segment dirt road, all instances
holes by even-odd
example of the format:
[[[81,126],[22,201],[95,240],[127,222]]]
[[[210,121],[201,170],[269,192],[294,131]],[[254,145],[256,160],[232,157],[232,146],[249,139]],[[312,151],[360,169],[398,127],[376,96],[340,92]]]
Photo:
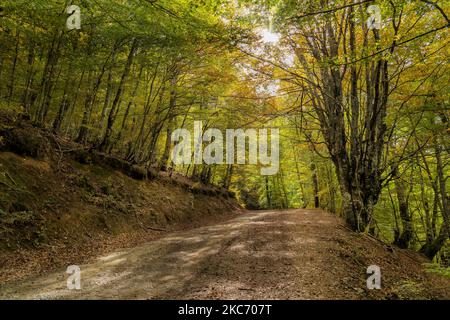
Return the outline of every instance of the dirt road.
[[[402,269],[413,264],[420,266],[414,257],[409,258],[398,252],[391,253],[382,245],[348,231],[338,218],[324,212],[311,210],[251,212],[227,222],[183,232],[177,232],[142,246],[119,252],[98,259],[93,263],[81,266],[81,291],[69,291],[66,286],[67,274],[62,270],[43,276],[0,287],[0,299],[349,299],[382,298],[392,293],[402,280],[422,282],[428,280],[418,268],[403,274]],[[366,289],[367,266],[377,264],[383,267],[389,265],[389,271],[384,275],[383,290],[375,292]],[[396,258],[398,262],[387,262]]]

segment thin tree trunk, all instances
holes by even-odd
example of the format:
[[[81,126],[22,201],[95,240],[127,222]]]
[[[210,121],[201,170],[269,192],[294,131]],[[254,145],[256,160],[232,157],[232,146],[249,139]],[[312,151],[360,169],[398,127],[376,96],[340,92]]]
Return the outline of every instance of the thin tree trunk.
[[[41,90],[41,102],[39,106],[37,111],[36,116],[37,123],[43,125],[45,121],[45,117],[48,112],[50,106],[52,87],[53,89],[54,75],[54,71],[59,59],[59,50],[61,42],[62,31],[55,32],[55,34],[50,48],[48,52],[46,64],[42,75]]]
[[[131,109],[135,104],[135,101],[139,87],[142,75],[143,69],[143,67],[141,67],[138,75],[136,84],[132,93],[131,98],[127,106],[126,111],[123,118],[120,130],[117,136],[115,144],[116,144],[121,140],[126,129],[126,125]]]
[[[436,167],[437,174],[438,178],[439,192],[439,197],[441,201],[441,205],[440,207],[443,219],[443,220],[439,234],[432,243],[427,243],[422,247],[420,251],[425,254],[428,258],[433,259],[445,245],[449,239],[450,233],[450,215],[449,211],[450,211],[448,200],[449,201],[446,190],[446,179],[444,175],[444,168],[441,155],[442,151],[442,147],[435,141],[435,154],[437,162]]]
[[[312,161],[310,168],[312,176],[313,189],[314,205],[315,208],[320,208],[319,188],[318,182],[317,169],[316,164],[313,162]]]
[[[111,107],[107,121],[106,132],[102,141],[100,144],[99,149],[101,151],[107,151],[109,146],[112,134],[113,126],[114,125],[117,113],[117,109],[123,93],[125,84],[131,69],[131,67],[138,49],[138,40],[134,38],[128,57],[119,85],[116,95]]]
[[[10,78],[8,86],[8,96],[7,100],[10,102],[13,97],[14,92],[15,76],[16,69],[19,52],[20,36],[20,31],[17,30],[16,35],[15,53],[12,65],[12,69],[10,74]]]
[[[105,122],[107,111],[110,106],[112,92],[113,90],[113,80],[112,82],[113,74],[113,68],[116,61],[117,52],[120,46],[119,45],[119,41],[117,41],[114,46],[113,48],[111,60],[111,66],[108,73],[107,86],[105,98],[101,114],[101,118],[99,123],[99,127],[101,135],[103,134],[103,129]]]
[[[173,126],[175,122],[174,117],[172,113],[176,106],[177,102],[177,90],[178,74],[176,70],[171,80],[170,97],[168,115],[168,123],[166,133],[166,142],[164,151],[160,163],[160,167],[162,171],[166,171],[168,162],[170,157],[170,153],[172,142],[171,138],[172,134]]]
[[[406,195],[405,187],[398,170],[398,167],[393,167],[393,174],[395,185],[395,189],[399,206],[399,210],[402,226],[402,230],[400,234],[398,239],[396,239],[395,244],[401,248],[408,248],[412,238],[413,234],[413,227],[410,214],[409,209],[408,201]]]
[[[26,85],[24,93],[22,97],[22,105],[24,106],[26,113],[29,113],[30,106],[29,99],[30,93],[30,89],[33,85],[34,73],[35,52],[34,45],[34,41],[31,39],[28,40],[30,41],[29,48],[28,57],[27,61],[28,65],[28,69],[26,81]]]
[[[267,175],[265,178],[265,188],[266,198],[268,209],[271,209],[272,207],[272,202],[270,188],[269,183],[269,179]]]

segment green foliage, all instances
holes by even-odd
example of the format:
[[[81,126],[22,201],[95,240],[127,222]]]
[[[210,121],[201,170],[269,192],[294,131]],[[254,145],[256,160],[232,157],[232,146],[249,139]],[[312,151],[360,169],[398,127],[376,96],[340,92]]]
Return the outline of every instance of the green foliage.
[[[429,264],[425,264],[427,272],[433,273],[436,274],[443,276],[447,278],[450,278],[450,267],[443,267],[442,265],[435,263],[431,263]]]

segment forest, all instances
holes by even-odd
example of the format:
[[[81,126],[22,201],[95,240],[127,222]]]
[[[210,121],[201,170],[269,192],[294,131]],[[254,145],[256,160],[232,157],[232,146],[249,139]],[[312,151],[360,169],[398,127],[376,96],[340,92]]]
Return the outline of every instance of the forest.
[[[344,219],[350,229],[404,249],[417,251],[441,266],[441,272],[447,272],[450,262],[450,157],[449,24],[450,6],[447,0],[118,0],[1,0],[0,8],[0,110],[13,111],[32,124],[87,150],[113,155],[134,165],[159,172],[175,173],[206,185],[218,186],[235,194],[239,204],[250,210],[322,209]],[[176,131],[196,127],[204,132],[210,129],[227,130],[279,130],[279,167],[275,174],[263,175],[264,163],[256,161],[206,162],[173,162]],[[239,154],[251,158],[251,147]],[[200,144],[209,145],[200,138]]]

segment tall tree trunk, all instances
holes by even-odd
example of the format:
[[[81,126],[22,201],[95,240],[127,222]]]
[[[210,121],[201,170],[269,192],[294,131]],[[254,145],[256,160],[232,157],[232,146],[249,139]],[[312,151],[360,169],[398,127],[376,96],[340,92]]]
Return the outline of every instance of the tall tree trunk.
[[[171,138],[174,124],[175,120],[173,113],[177,103],[177,91],[178,73],[176,70],[171,80],[170,97],[169,104],[168,117],[168,122],[166,132],[166,142],[163,154],[160,162],[160,166],[161,170],[166,171],[168,162],[170,157],[170,153],[172,142]]]
[[[90,85],[86,94],[84,109],[82,121],[79,133],[76,141],[80,143],[86,143],[89,135],[89,127],[91,119],[92,110],[95,103],[99,88],[100,88],[104,74],[105,74],[107,65],[109,60],[111,56],[106,59],[103,65],[102,69],[100,71],[96,81],[92,88]],[[89,79],[91,78],[91,74],[89,74]],[[90,83],[90,80],[87,81]]]
[[[34,70],[35,54],[35,44],[32,38],[27,41],[30,41],[28,52],[28,56],[27,60],[28,68],[25,87],[25,90],[22,97],[22,105],[24,106],[26,113],[29,113],[30,105],[29,101],[30,99],[30,90],[33,85],[34,76],[35,72]]]
[[[317,169],[316,165],[313,161],[310,166],[310,168],[312,176],[313,191],[314,203],[314,207],[316,208],[320,208],[319,188],[318,182]]]
[[[105,98],[101,114],[101,118],[99,123],[100,135],[101,137],[103,133],[103,129],[105,122],[107,111],[110,106],[112,93],[113,91],[113,68],[116,61],[117,52],[120,46],[120,41],[116,41],[112,50],[111,65],[108,73],[107,86]]]
[[[15,76],[17,64],[19,53],[20,36],[20,32],[21,31],[17,30],[16,35],[15,53],[14,55],[10,77],[8,87],[8,101],[10,102],[13,97],[14,91],[15,80]]]
[[[50,47],[47,55],[47,59],[45,67],[42,75],[41,90],[41,97],[36,114],[36,120],[38,124],[43,125],[50,106],[51,96],[52,91],[54,83],[54,75],[55,71],[59,58],[60,54],[59,50],[61,42],[62,31],[57,31],[54,36]]]
[[[284,201],[283,205],[284,209],[288,209],[290,206],[289,200],[285,184],[284,177],[284,173],[282,169],[283,168],[280,168],[278,176],[279,180],[279,183],[281,187],[283,199]]]
[[[234,165],[228,165],[226,170],[226,174],[224,178],[223,187],[228,190],[230,187],[234,169]]]
[[[272,207],[272,201],[270,189],[269,183],[269,179],[267,175],[265,178],[265,190],[267,205],[268,209],[271,209]]]
[[[141,157],[140,152],[141,154],[144,143],[147,137],[144,138],[146,125],[152,105],[155,100],[159,95],[159,104],[163,100],[163,96],[165,91],[164,81],[162,81],[161,85],[158,89],[154,95],[154,90],[158,73],[159,63],[155,67],[150,83],[149,81],[149,88],[147,88],[147,96],[145,101],[144,109],[144,113],[139,128],[137,136],[131,146],[127,156],[127,160],[131,162],[138,162]]]
[[[446,191],[446,179],[449,178],[444,176],[444,168],[442,160],[442,148],[436,140],[435,145],[435,154],[437,162],[436,164],[436,168],[438,179],[439,191],[439,195],[435,195],[440,198],[441,202],[440,208],[442,214],[443,220],[439,234],[432,243],[427,243],[422,247],[420,251],[425,254],[428,258],[432,259],[435,257],[448,241],[450,236],[450,215],[449,198]]]
[[[77,104],[78,99],[86,72],[86,68],[83,68],[77,87],[76,91],[71,103],[70,104],[67,118],[67,122],[68,124],[66,128],[65,133],[66,135],[69,134],[70,128],[71,130],[72,119],[74,115]]]
[[[141,67],[139,71],[135,87],[131,95],[131,98],[127,106],[122,122],[121,127],[118,134],[115,142],[114,145],[116,145],[122,138],[126,129],[126,125],[131,109],[135,104],[135,101],[139,87],[140,84],[143,71],[143,67]]]
[[[398,238],[399,239],[395,239],[395,244],[401,248],[408,248],[412,238],[413,234],[413,225],[411,220],[411,216],[409,211],[409,207],[404,184],[401,177],[397,165],[392,169],[395,185],[395,189],[397,197],[399,207],[399,211],[402,225],[402,230]]]
[[[69,90],[70,85],[73,85],[74,77],[75,72],[71,72],[73,71],[74,62],[72,59],[67,69],[67,74],[66,79],[64,87],[63,96],[61,102],[60,102],[58,110],[52,126],[55,133],[58,133],[61,128],[62,123],[65,116],[70,106],[70,101],[68,92]],[[74,49],[76,46],[75,44]]]
[[[332,213],[336,213],[336,190],[334,181],[333,176],[332,168],[329,168],[331,167],[327,165],[326,169],[327,171],[328,186],[329,192],[330,201],[329,208],[328,208]]]
[[[371,229],[373,220],[373,210],[381,193],[385,142],[387,99],[390,93],[389,83],[388,60],[386,56],[377,55],[370,61],[355,62],[347,61],[359,56],[353,7],[349,7],[341,22],[336,19],[327,19],[318,22],[314,28],[301,30],[308,50],[297,49],[296,54],[307,75],[301,78],[302,90],[306,89],[311,100],[311,105],[317,116],[326,146],[335,167],[342,198],[342,210],[348,224],[355,231],[363,232]],[[373,30],[375,48],[370,50],[365,24],[361,22],[363,50],[381,51],[381,38],[378,30]],[[343,50],[349,57],[345,64],[340,64]],[[397,42],[393,41],[388,54],[393,54]],[[345,79],[351,79],[348,89],[344,84]],[[394,21],[395,36],[397,35],[398,23]],[[358,5],[357,0],[353,0],[354,5]],[[370,67],[364,68],[365,63]]]
[[[3,87],[2,89],[3,80],[2,82],[3,72],[4,60],[3,56],[0,56],[0,100],[2,97],[2,92]]]
[[[117,109],[123,93],[124,89],[125,83],[129,75],[131,68],[133,62],[138,49],[138,40],[134,39],[132,44],[124,70],[122,75],[116,95],[111,107],[108,118],[107,122],[106,131],[102,141],[99,146],[99,151],[107,151],[109,146],[112,134],[113,128],[117,113]]]

